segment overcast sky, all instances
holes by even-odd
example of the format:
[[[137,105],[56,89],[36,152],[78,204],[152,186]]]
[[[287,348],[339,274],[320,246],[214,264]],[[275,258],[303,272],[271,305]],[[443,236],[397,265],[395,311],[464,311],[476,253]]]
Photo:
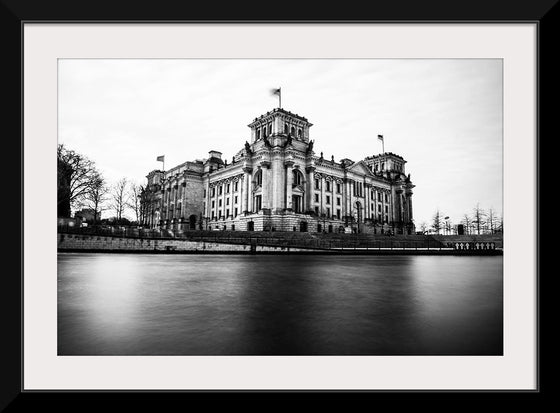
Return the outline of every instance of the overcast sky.
[[[416,224],[430,223],[437,208],[457,224],[478,202],[483,209],[491,208],[502,215],[502,60],[442,59],[411,59],[399,60],[367,59],[174,59],[128,59],[124,60],[62,59],[59,63],[59,142],[92,159],[111,184],[123,176],[142,184],[148,172],[162,167],[155,157],[165,155],[166,170],[187,160],[207,158],[209,150],[219,150],[228,161],[250,140],[249,123],[256,117],[278,106],[278,99],[270,94],[270,88],[282,87],[282,108],[306,117],[313,125],[310,132],[316,154],[324,153],[325,158],[359,160],[382,151],[378,133],[385,136],[385,151],[397,153],[407,160],[406,169],[415,185],[413,203]]]

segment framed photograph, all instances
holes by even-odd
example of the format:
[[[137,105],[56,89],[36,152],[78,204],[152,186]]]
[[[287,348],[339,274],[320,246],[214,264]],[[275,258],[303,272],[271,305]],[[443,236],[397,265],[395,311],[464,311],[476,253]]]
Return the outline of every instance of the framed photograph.
[[[548,9],[533,17],[491,21],[238,21],[39,21],[22,19],[22,188],[23,196],[22,347],[21,392],[115,391],[448,392],[538,392],[538,182],[540,21]],[[79,179],[70,178],[79,169],[88,179],[82,194]]]

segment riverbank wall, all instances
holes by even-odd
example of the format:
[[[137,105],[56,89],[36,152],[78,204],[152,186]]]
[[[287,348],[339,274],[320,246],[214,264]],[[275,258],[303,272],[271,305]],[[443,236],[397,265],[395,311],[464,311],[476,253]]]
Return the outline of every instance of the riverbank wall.
[[[502,255],[502,249],[472,250],[459,250],[447,247],[424,248],[388,247],[365,248],[356,246],[329,248],[296,247],[288,246],[261,245],[257,242],[244,244],[236,243],[199,241],[179,239],[134,238],[114,236],[69,234],[59,233],[57,242],[58,252],[92,252],[115,253],[153,253],[176,254],[200,253],[233,254],[270,253],[275,254],[283,253],[300,254],[356,254],[379,255]]]
[[[181,239],[147,239],[89,235],[63,234],[58,233],[57,247],[59,252],[75,252],[79,251],[98,252],[131,252],[162,253],[243,253],[270,252],[275,253],[313,251],[312,249],[306,249],[287,247],[244,244],[234,244],[200,241],[192,241]]]

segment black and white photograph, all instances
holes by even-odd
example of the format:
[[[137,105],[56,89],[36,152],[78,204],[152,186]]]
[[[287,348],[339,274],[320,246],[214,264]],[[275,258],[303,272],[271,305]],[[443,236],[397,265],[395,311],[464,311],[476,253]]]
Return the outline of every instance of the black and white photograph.
[[[503,356],[503,60],[498,58],[432,59],[95,59],[61,58],[57,68],[57,356],[403,356]]]
[[[23,26],[23,191],[24,215],[21,296],[22,349],[21,386],[25,391],[148,392],[372,392],[531,391],[538,387],[538,335],[537,162],[538,158],[537,27],[530,23],[455,24],[208,22],[31,24]]]

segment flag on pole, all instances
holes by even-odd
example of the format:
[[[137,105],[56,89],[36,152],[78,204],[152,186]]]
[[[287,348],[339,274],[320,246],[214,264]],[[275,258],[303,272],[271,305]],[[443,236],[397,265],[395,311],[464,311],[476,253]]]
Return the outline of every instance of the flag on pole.
[[[161,155],[163,156],[158,156],[157,159],[157,161],[164,162],[164,156],[166,155]]]
[[[276,88],[278,89],[271,89],[271,94],[274,95],[278,95],[279,99],[279,106],[281,109],[281,88]]]
[[[384,140],[383,137],[383,135],[378,135],[378,139],[382,141]]]

